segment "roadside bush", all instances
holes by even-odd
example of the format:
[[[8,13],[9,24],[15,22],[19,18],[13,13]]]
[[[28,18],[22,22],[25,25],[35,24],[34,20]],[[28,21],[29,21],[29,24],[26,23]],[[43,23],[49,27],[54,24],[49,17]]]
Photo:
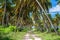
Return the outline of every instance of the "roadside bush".
[[[16,26],[14,26],[4,27],[0,26],[0,40],[13,40],[8,37],[7,38],[7,34],[8,34],[13,31],[16,30]]]
[[[10,26],[8,27],[0,27],[0,33],[8,33],[13,31],[16,30],[16,26]]]
[[[21,32],[25,32],[29,31],[29,28],[25,27],[17,27],[17,30]]]
[[[9,28],[7,28],[11,31],[15,31],[16,30],[16,26],[9,26]]]

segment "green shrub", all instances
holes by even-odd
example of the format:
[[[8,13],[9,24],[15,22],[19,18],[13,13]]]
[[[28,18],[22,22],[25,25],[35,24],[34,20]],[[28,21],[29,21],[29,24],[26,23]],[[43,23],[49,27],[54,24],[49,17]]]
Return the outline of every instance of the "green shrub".
[[[11,26],[7,27],[0,27],[0,32],[3,33],[8,33],[13,31],[16,30],[16,26]]]
[[[24,32],[30,31],[29,30],[29,28],[25,27],[17,27],[17,31]]]
[[[28,31],[28,29],[24,29],[21,31],[26,32]]]
[[[9,29],[11,30],[9,31],[13,31],[16,30],[16,26],[9,26],[8,30]]]
[[[11,25],[8,27],[4,27],[0,26],[0,40],[13,40],[8,37],[7,38],[7,34],[8,34],[13,31],[16,30],[16,26],[11,26]]]

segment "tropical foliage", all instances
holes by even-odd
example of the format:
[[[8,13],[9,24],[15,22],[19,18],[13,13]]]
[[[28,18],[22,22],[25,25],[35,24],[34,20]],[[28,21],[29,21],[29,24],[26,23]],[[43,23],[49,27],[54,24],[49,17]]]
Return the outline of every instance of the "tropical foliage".
[[[32,25],[33,27],[34,25],[36,30],[35,31],[45,32],[49,32],[47,33],[52,32],[56,32],[54,33],[59,34],[60,30],[59,32],[60,28],[59,25],[60,27],[60,14],[59,13],[55,14],[55,16],[53,19],[50,13],[49,12],[49,8],[53,7],[52,6],[50,0],[0,0],[0,26],[1,24],[0,28],[1,27],[0,31],[1,31],[0,33],[4,32],[2,33],[5,33],[9,34],[9,33],[13,31],[14,32],[16,32],[21,31],[19,32],[23,31],[26,32],[32,29]],[[58,5],[60,2],[60,1],[58,1]]]

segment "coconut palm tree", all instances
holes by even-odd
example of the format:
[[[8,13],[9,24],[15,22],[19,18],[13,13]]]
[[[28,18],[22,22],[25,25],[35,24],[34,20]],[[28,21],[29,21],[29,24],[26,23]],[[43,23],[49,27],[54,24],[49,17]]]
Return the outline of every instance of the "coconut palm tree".
[[[4,19],[6,17],[6,23],[9,23],[7,22],[10,19],[10,23],[16,25],[16,26],[22,26],[23,25],[31,24],[32,23],[32,21],[35,21],[35,23],[38,23],[39,24],[38,20],[40,20],[40,14],[41,14],[44,20],[44,24],[46,23],[47,26],[51,25],[53,27],[51,20],[49,19],[48,15],[46,14],[48,12],[48,9],[50,7],[50,3],[49,0],[37,0],[35,1],[35,0],[19,0],[18,1],[16,0],[14,1],[14,0],[8,0],[8,1],[5,0],[5,3],[4,3],[4,14],[3,14],[3,22],[2,22],[4,26],[4,22],[5,20]],[[29,13],[32,12],[33,19],[32,18],[30,18]],[[49,22],[49,25],[46,22]],[[8,17],[11,17],[8,19]],[[40,14],[38,12],[40,12]],[[57,31],[54,29],[55,31]],[[47,27],[45,26],[48,29]],[[12,16],[12,15],[14,15]],[[16,6],[15,5],[16,5]],[[15,7],[14,6],[15,6]],[[29,22],[30,21],[30,22]]]
[[[39,4],[39,5],[44,13],[48,20],[51,25],[51,27],[53,27],[55,32],[57,33],[57,32],[51,21],[47,15],[46,13],[47,13],[42,6],[41,3],[40,4],[38,0],[35,1]]]
[[[34,19],[32,19],[36,21],[37,18],[37,20],[40,19],[38,18],[37,14],[39,14],[37,13],[37,10],[41,10],[41,8],[39,7],[39,5],[37,5],[37,2],[33,0],[30,0],[28,4],[28,1],[26,0],[25,1],[22,1],[23,3],[21,3],[21,5],[19,6],[19,8],[17,7],[18,9],[17,10],[18,12],[21,12],[19,14],[21,14],[24,20],[24,17],[27,17],[27,13],[24,12],[28,12],[29,13],[29,12],[33,12],[33,17]],[[41,1],[41,4],[44,4],[44,5],[42,5],[43,6],[44,10],[47,10],[48,9],[46,5],[49,3],[45,2],[46,0],[44,2],[43,1]],[[28,11],[25,11],[25,10],[28,10]],[[23,16],[23,15],[26,15],[26,16]],[[19,20],[21,20],[18,18]],[[26,7],[28,7],[26,8]],[[45,4],[46,3],[46,4]],[[21,6],[21,7],[20,6]],[[20,10],[19,9],[20,9]],[[19,11],[18,10],[19,10]],[[23,10],[23,11],[22,10]],[[16,11],[15,11],[16,12]],[[23,12],[23,13],[22,13]],[[16,13],[17,14],[17,13]],[[36,15],[35,14],[36,14]]]

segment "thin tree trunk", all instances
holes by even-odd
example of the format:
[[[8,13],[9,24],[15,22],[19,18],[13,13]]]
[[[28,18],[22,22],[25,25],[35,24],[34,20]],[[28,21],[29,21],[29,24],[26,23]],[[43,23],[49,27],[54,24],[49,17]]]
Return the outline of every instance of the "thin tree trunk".
[[[9,12],[6,12],[6,26],[8,26],[9,20]]]
[[[41,14],[41,15],[43,19],[45,29],[46,27],[47,33],[49,31],[47,23],[43,14]]]
[[[2,26],[6,25],[5,24],[5,20],[6,8],[6,0],[5,1],[4,8],[3,17],[2,22]]]

